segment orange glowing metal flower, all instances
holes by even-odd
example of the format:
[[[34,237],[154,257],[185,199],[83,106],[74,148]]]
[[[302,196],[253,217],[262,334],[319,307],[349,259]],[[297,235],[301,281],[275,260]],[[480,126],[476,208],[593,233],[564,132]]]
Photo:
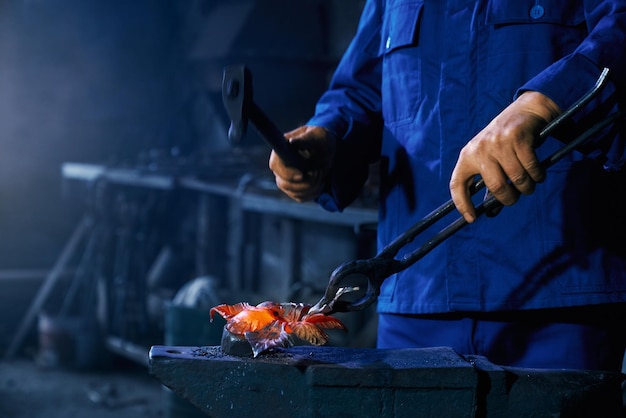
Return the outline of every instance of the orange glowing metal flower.
[[[221,304],[210,309],[210,319],[213,320],[215,312],[221,315],[227,322],[225,326],[226,330],[235,335],[242,336],[250,343],[255,357],[263,351],[276,347],[285,347],[293,345],[292,335],[313,345],[322,345],[328,343],[329,337],[322,329],[339,329],[347,331],[345,325],[335,318],[321,314],[307,314],[312,306],[301,303],[279,303],[267,301],[254,306],[244,302],[233,305]]]

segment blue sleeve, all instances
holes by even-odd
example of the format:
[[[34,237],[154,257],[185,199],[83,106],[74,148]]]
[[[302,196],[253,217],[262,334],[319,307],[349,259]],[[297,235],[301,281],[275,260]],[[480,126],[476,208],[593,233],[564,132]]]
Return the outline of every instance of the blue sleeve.
[[[356,198],[368,177],[369,165],[379,159],[382,125],[380,89],[381,64],[378,56],[382,10],[381,2],[370,0],[365,4],[356,34],[336,69],[328,89],[317,102],[315,114],[306,124],[326,128],[338,139],[335,161],[339,162],[334,165],[324,191],[317,201],[326,209],[333,211],[341,211]]]
[[[591,1],[585,1],[585,17],[588,33],[573,53],[557,61],[521,87],[517,94],[527,90],[539,91],[549,97],[564,110],[568,108],[594,86],[603,68],[610,69],[609,82],[595,99],[573,116],[572,123],[560,134],[559,139],[569,138],[589,128],[596,122],[625,105],[626,99],[626,20],[626,1]],[[603,131],[603,135],[593,139],[591,148],[604,152],[607,161],[606,166],[610,169],[619,169],[626,163],[624,124],[618,122],[609,133]]]

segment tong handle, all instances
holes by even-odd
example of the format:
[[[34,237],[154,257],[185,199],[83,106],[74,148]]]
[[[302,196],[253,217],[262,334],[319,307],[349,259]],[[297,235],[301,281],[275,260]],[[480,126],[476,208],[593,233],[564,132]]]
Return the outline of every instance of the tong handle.
[[[415,237],[449,213],[455,208],[454,203],[451,198],[408,229],[383,249],[379,255],[386,257],[395,257],[401,248],[413,241]],[[593,98],[607,82],[610,69],[604,68],[593,87],[569,108],[546,125],[539,133],[540,144],[558,127]],[[592,135],[598,132],[616,119],[614,114],[591,128],[540,163],[543,168],[547,169],[574,149],[583,143]],[[474,195],[485,187],[484,180],[480,176],[470,186],[470,196]],[[482,213],[491,213],[499,207],[493,200],[488,204],[477,207],[479,216]],[[416,254],[418,260],[425,254],[423,250]],[[445,239],[450,236],[451,231],[447,231],[441,238]],[[453,233],[463,226],[456,226]],[[440,241],[434,244],[435,247]]]
[[[567,155],[594,135],[600,132],[612,123],[626,115],[626,110],[621,110],[613,113],[595,124],[571,141],[540,162],[542,168],[547,169]],[[608,81],[609,68],[604,68],[594,86],[582,97],[564,112],[554,119],[543,128],[539,135],[541,141],[545,140],[548,136],[552,132],[592,99]],[[418,249],[401,259],[402,269],[406,269],[423,257],[443,241],[468,224],[461,216],[442,230]],[[478,216],[485,214],[497,214],[499,209],[504,206],[493,195],[489,194],[476,208]],[[480,178],[472,184],[470,191],[472,195],[484,187],[484,180]],[[397,240],[390,244],[395,246],[388,251],[395,256],[401,247],[394,245]],[[455,207],[451,199],[439,208]],[[404,240],[413,240],[417,234],[410,237],[404,237]],[[436,220],[440,220],[442,216],[435,210],[437,216]],[[411,233],[413,228],[411,228],[400,236]],[[422,224],[423,220],[415,225]],[[430,224],[435,223],[429,220]]]

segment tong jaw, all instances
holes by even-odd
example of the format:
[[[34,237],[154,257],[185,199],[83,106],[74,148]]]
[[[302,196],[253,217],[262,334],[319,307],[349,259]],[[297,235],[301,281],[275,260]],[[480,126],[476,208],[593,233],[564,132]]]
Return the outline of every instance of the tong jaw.
[[[321,313],[327,315],[337,312],[348,312],[362,310],[366,308],[375,302],[380,293],[380,287],[385,278],[395,272],[394,266],[399,262],[393,259],[376,257],[369,259],[354,260],[343,263],[332,272],[329,282],[324,295],[317,304],[313,306],[309,312],[314,313]],[[341,300],[342,296],[362,290],[366,288],[364,296],[353,302]],[[357,275],[364,276],[366,279],[366,285],[357,285],[346,283],[347,279]],[[363,276],[360,281],[364,282]]]

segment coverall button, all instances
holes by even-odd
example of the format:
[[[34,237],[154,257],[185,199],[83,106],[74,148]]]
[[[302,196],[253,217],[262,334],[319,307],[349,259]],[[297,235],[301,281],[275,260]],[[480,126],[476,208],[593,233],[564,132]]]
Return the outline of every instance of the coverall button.
[[[391,37],[389,36],[386,41],[385,47],[387,48],[385,49],[389,49],[391,44]]]
[[[535,4],[530,10],[529,14],[532,19],[539,19],[544,16],[545,12],[545,11],[544,7],[538,4]]]

